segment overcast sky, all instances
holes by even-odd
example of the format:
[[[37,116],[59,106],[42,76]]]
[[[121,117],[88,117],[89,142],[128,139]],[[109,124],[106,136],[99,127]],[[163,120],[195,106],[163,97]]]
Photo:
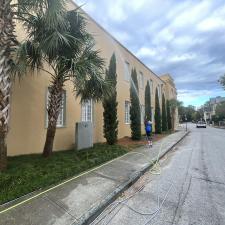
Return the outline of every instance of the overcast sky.
[[[178,90],[178,98],[183,101],[186,105],[192,104],[198,106],[204,103],[210,97],[214,97],[220,95],[225,97],[225,92],[220,86],[218,82],[219,77],[225,73],[225,0],[145,0],[75,0],[76,3],[81,4],[86,3],[82,8],[115,37],[126,47],[139,58],[151,69],[158,75],[166,73],[170,73],[174,79]]]

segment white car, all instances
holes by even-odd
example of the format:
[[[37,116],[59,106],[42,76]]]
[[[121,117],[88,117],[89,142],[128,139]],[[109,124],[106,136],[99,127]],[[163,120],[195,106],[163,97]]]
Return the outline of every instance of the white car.
[[[206,122],[204,121],[198,121],[196,124],[196,128],[206,128]]]

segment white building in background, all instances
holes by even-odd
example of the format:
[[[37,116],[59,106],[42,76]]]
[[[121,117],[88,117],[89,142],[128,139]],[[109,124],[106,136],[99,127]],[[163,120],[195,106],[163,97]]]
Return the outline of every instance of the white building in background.
[[[210,98],[210,100],[205,104],[204,109],[204,118],[207,122],[207,120],[211,120],[212,119],[212,115],[213,117],[216,113],[216,109],[217,105],[223,102],[225,102],[225,97],[218,96],[214,98]]]

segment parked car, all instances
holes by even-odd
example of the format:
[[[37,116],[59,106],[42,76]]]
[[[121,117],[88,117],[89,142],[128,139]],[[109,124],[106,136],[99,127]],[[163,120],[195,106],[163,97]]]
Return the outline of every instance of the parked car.
[[[206,128],[206,122],[204,121],[198,121],[196,124],[196,128]]]

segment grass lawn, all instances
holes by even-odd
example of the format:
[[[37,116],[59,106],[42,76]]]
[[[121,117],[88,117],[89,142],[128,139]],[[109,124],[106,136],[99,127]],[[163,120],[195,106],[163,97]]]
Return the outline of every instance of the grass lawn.
[[[67,151],[55,152],[50,158],[46,159],[38,154],[10,157],[8,159],[8,169],[4,172],[0,174],[0,204],[1,204],[19,197],[36,190],[47,187],[51,185],[56,184],[65,179],[71,177],[87,170],[103,163],[124,154],[128,151],[126,147],[116,145],[97,144],[91,149],[78,152],[74,150]]]

